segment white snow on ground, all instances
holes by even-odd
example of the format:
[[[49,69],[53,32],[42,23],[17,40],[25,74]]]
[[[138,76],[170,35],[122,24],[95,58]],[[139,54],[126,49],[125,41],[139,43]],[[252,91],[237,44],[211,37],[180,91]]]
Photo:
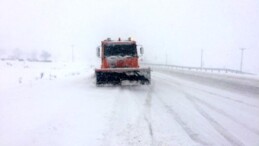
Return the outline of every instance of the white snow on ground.
[[[38,80],[52,80],[63,77],[70,76],[78,75],[81,73],[83,69],[85,70],[87,66],[89,69],[89,65],[72,63],[57,63],[31,62],[9,61],[0,61],[0,82],[1,80],[0,89],[11,87],[15,85],[19,85],[22,83],[31,83]]]
[[[86,64],[82,65],[61,63],[0,62],[0,142],[0,146],[26,146],[30,145],[39,146],[75,146],[95,145],[106,146],[123,145],[188,146],[222,145],[227,146],[259,146],[259,90],[257,77],[231,76],[222,76],[213,77],[209,75],[205,76],[186,72],[158,70],[154,69],[151,76],[153,85],[147,86],[99,87],[95,87],[94,68]],[[43,71],[44,76],[40,77]]]

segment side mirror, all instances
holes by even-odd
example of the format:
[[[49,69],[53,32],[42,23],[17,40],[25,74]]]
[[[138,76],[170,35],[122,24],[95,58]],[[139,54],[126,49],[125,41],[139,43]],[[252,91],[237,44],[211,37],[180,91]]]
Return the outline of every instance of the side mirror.
[[[96,50],[97,55],[96,53],[97,57],[100,57],[100,47],[99,45],[96,49]]]
[[[140,55],[143,55],[144,53],[144,48],[142,47],[140,47]]]

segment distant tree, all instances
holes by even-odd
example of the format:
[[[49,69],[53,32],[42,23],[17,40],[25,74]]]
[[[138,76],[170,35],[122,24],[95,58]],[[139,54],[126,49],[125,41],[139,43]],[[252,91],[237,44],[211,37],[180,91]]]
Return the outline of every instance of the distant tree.
[[[40,56],[43,60],[44,61],[48,61],[51,56],[51,54],[50,53],[46,51],[42,51]]]

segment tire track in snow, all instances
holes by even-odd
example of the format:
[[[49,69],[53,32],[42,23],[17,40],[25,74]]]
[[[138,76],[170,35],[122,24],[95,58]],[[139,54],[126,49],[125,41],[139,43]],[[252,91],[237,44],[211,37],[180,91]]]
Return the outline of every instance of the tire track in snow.
[[[151,138],[151,144],[152,146],[154,142],[153,142],[154,140],[153,135],[153,131],[151,119],[151,110],[152,102],[151,104],[152,100],[152,94],[154,85],[150,85],[152,86],[149,88],[145,102],[145,111],[144,115],[145,114],[144,116],[147,123],[149,129],[149,133]]]
[[[153,128],[151,120],[151,104],[152,98],[151,93],[153,90],[153,85],[149,86],[130,86],[122,87],[126,89],[127,89],[127,93],[131,93],[129,94],[129,98],[135,102],[137,108],[139,109],[137,121],[134,125],[135,130],[135,134],[134,132],[133,135],[138,137],[140,138],[138,143],[132,143],[129,145],[148,145],[153,146]],[[138,135],[142,134],[141,135],[143,136],[137,136]],[[136,96],[132,96],[132,94],[134,95]],[[131,131],[134,129],[130,129]]]
[[[115,96],[116,94],[115,99],[113,105],[113,109],[112,109],[110,117],[108,118],[109,122],[108,120],[109,125],[108,129],[103,135],[103,143],[102,145],[104,146],[111,145],[111,137],[114,132],[115,134],[116,124],[115,126],[116,118],[116,111],[117,105],[119,101],[119,98],[120,94],[122,91],[118,89],[115,90],[117,90]],[[97,88],[101,88],[103,87],[99,87]],[[107,88],[109,88],[108,86]]]
[[[148,128],[148,131],[151,142],[150,141],[151,145],[151,146],[154,145],[154,135],[152,121],[151,115],[152,101],[152,94],[154,87],[154,83],[147,88],[147,92],[144,101],[145,99],[144,103],[143,112],[141,113],[143,117],[143,118],[145,121]],[[135,91],[136,90],[130,87],[130,90],[134,92],[133,93],[134,94],[136,98],[134,98],[137,104],[138,103],[139,103],[140,97],[138,97],[137,93],[133,91]],[[138,106],[143,106],[143,104],[139,104],[140,105]]]
[[[186,93],[186,97],[187,96],[199,102],[204,105],[220,114],[224,115],[227,119],[228,118],[238,124],[244,127],[250,131],[256,134],[257,135],[259,135],[259,131],[248,126],[249,125],[244,124],[236,119],[236,118],[220,109],[207,102],[200,99],[196,97]]]
[[[193,87],[189,87],[200,91],[201,91],[210,95],[212,95],[223,98],[223,99],[227,99],[231,101],[238,102],[236,103],[244,104],[244,105],[258,109],[259,109],[259,107],[255,105],[248,103],[235,99],[232,98],[227,96],[221,95],[217,93],[212,92],[201,89],[200,89]]]
[[[209,146],[210,144],[202,139],[200,138],[199,134],[194,131],[189,127],[188,126],[186,123],[176,111],[168,105],[158,96],[156,96],[165,108],[173,117],[176,121],[182,128],[185,132],[190,138],[190,139],[199,144]]]
[[[194,72],[188,72],[190,71],[184,72],[177,72],[173,71],[169,72],[164,70],[165,71],[161,71],[165,74],[169,74],[175,76],[184,80],[186,80],[199,83],[201,84],[210,86],[216,88],[225,90],[226,89],[231,92],[237,92],[237,93],[252,97],[258,97],[259,93],[258,81],[250,79],[242,79],[238,77],[228,76],[230,77],[224,76],[219,76],[215,77],[215,74],[206,74],[208,75],[202,74],[197,74]],[[253,83],[250,82],[252,81]]]
[[[207,113],[200,107],[198,106],[192,98],[192,97],[187,94],[186,94],[185,98],[186,97],[194,106],[201,115],[208,120],[208,121],[222,136],[234,146],[244,146],[244,144],[234,136],[221,125]]]
[[[222,95],[217,93],[202,89],[198,88],[194,86],[184,85],[175,80],[174,78],[170,77],[170,75],[168,75],[163,73],[159,73],[157,74],[162,74],[169,77],[175,82],[170,82],[170,84],[173,84],[177,86],[182,86],[187,88],[194,89],[194,90],[209,94],[209,95],[213,95],[220,98],[225,99],[227,99],[234,102],[245,105],[251,107],[258,109],[259,109],[259,107],[253,104],[247,103],[243,101],[236,99],[234,99],[228,96]],[[164,78],[160,77],[158,78],[160,78],[166,81]],[[168,80],[167,82],[169,82]]]
[[[196,108],[198,111],[205,119],[209,121],[209,122],[217,132],[223,136],[231,145],[238,146],[243,146],[244,144],[237,138],[233,135],[226,129],[222,126],[214,119],[200,107],[199,106],[199,110]],[[159,78],[163,79],[163,80],[164,82],[174,86],[176,89],[185,94],[187,90],[186,91],[186,87],[191,89],[195,89],[202,92],[203,93],[208,93],[206,94],[211,95],[210,93],[214,94],[215,95],[221,96],[221,98],[222,98],[226,97],[209,91],[203,90],[205,89],[200,89],[196,87],[192,87],[188,85],[187,86],[176,81],[178,83],[176,83],[174,82],[175,80],[173,78],[173,82],[166,80],[164,78],[160,77]],[[257,130],[253,130],[253,133],[257,133],[258,132]],[[230,101],[232,98],[229,97]],[[240,125],[244,125],[246,124],[242,124]],[[251,128],[247,128],[250,129],[251,132]],[[247,106],[251,107],[250,105]],[[253,108],[255,108],[254,105]],[[246,104],[245,102],[244,104]],[[184,88],[181,88],[182,87]]]
[[[116,94],[116,100],[114,101],[112,113],[109,118],[110,122],[108,130],[105,134],[103,142],[103,145],[152,145],[152,140],[150,134],[151,132],[153,136],[152,123],[148,124],[149,122],[149,117],[145,118],[146,112],[146,97],[141,95],[147,95],[142,90],[147,88],[137,89],[133,86],[123,86],[121,87],[116,87],[120,90]],[[136,94],[137,91],[140,95]]]

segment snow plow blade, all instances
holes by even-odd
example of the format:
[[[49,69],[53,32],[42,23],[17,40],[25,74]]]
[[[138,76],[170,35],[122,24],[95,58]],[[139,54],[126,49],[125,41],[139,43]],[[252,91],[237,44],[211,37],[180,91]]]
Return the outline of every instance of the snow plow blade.
[[[96,69],[95,72],[96,79],[96,83],[97,87],[99,85],[149,85],[150,83],[150,68],[118,68],[114,69],[111,68],[107,69]]]

